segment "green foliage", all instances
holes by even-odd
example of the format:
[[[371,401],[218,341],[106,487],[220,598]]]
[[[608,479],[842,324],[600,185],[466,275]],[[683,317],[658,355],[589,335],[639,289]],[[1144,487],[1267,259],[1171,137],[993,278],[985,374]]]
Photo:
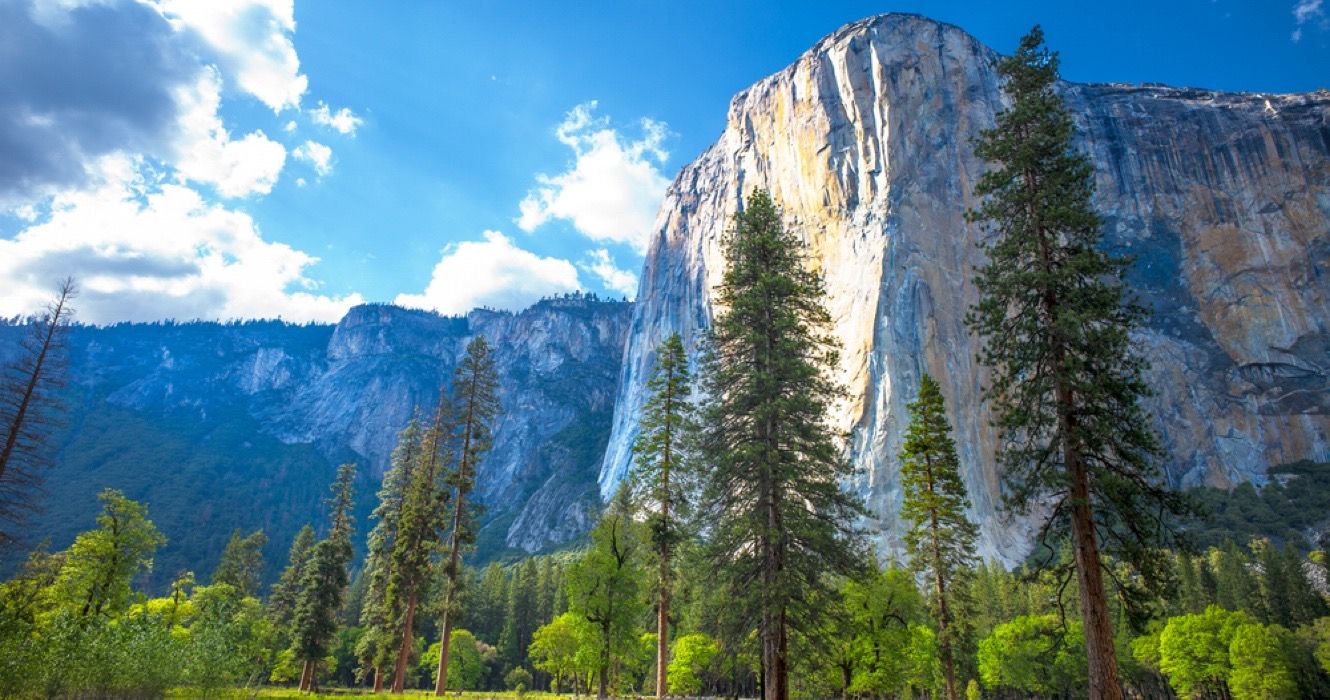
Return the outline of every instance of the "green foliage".
[[[1325,513],[1330,512],[1330,464],[1303,461],[1296,463],[1272,467],[1269,471],[1270,481],[1260,488],[1246,481],[1232,489],[1205,487],[1190,489],[1188,493],[1196,502],[1200,515],[1184,519],[1180,522],[1192,543],[1201,548],[1222,547],[1227,541],[1248,542],[1257,538],[1266,538],[1277,544],[1292,543],[1305,550],[1309,545],[1303,533],[1323,527]]]
[[[64,606],[75,612],[79,618],[113,615],[123,610],[130,601],[132,580],[141,571],[151,569],[154,552],[167,541],[147,518],[146,508],[113,489],[104,489],[99,497],[103,511],[97,518],[98,528],[79,535],[66,553],[54,586],[54,594]]]
[[[464,629],[452,630],[448,666],[447,689],[451,691],[470,690],[478,689],[482,680],[487,673],[489,665],[495,660],[492,649],[475,638],[472,633]],[[421,666],[428,669],[430,680],[434,680],[442,644],[434,642],[422,657]]]
[[[978,644],[978,669],[984,685],[993,690],[1008,689],[1048,696],[1081,697],[1085,695],[1087,683],[1085,649],[1080,622],[1073,620],[1061,621],[1056,615],[1024,615],[999,625]]]
[[[289,642],[290,624],[293,617],[302,579],[315,543],[315,534],[313,528],[307,524],[298,531],[289,549],[287,564],[271,591],[268,602],[268,614],[277,635],[281,636]]]
[[[528,654],[535,668],[550,674],[553,678],[556,687],[561,685],[563,680],[571,679],[594,672],[594,655],[592,640],[595,631],[583,616],[570,612],[564,612],[536,630]]]
[[[645,575],[643,563],[645,544],[640,522],[635,522],[626,490],[621,488],[613,503],[592,531],[590,548],[569,566],[566,579],[570,612],[581,617],[595,629],[589,641],[595,657],[600,692],[603,698],[612,680],[612,659],[636,656],[640,632],[640,623],[646,608],[642,593]]]
[[[1189,696],[1196,693],[1220,692],[1226,688],[1231,667],[1229,647],[1237,628],[1254,622],[1250,616],[1242,612],[1228,611],[1216,606],[1210,606],[1202,613],[1170,618],[1159,637],[1159,667],[1167,676],[1171,685],[1180,696]]]
[[[239,529],[233,531],[212,577],[212,583],[231,585],[240,597],[252,597],[257,596],[264,567],[262,551],[267,542],[267,537],[262,530],[256,530],[249,535],[244,537]]]
[[[719,651],[716,641],[704,634],[690,634],[678,637],[674,642],[668,667],[668,690],[671,695],[698,696],[702,692],[704,674],[708,672]]]
[[[533,680],[530,672],[521,667],[515,667],[504,676],[504,684],[508,689],[516,691],[518,695],[522,695],[526,691],[530,689]]]
[[[1298,685],[1295,679],[1291,661],[1293,641],[1288,630],[1278,625],[1245,624],[1238,626],[1233,633],[1229,648],[1231,672],[1227,681],[1234,700],[1274,700],[1298,696]]]

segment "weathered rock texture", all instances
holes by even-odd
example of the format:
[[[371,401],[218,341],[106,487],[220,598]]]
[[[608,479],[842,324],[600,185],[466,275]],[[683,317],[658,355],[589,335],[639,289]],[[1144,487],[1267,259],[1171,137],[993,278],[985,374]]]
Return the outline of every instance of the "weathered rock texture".
[[[985,553],[1010,560],[1022,555],[1027,532],[1000,515],[1000,479],[994,466],[995,439],[980,392],[986,376],[975,360],[978,345],[962,321],[977,293],[971,281],[980,231],[963,220],[983,166],[970,145],[1005,104],[994,64],[997,55],[959,28],[910,15],[885,15],[853,23],[822,40],[790,66],[734,97],[721,138],[677,176],[661,209],[642,279],[622,374],[614,431],[598,480],[605,495],[625,473],[655,345],[676,330],[693,347],[709,321],[711,294],[722,273],[721,237],[745,194],[766,187],[810,247],[811,263],[825,274],[835,328],[845,347],[836,375],[852,397],[837,426],[853,432],[847,448],[858,472],[850,488],[864,495],[888,548],[899,543],[897,455],[910,401],[924,370],[938,378],[949,404]],[[1139,258],[1130,282],[1156,312],[1139,345],[1152,361],[1158,396],[1149,403],[1171,452],[1167,475],[1176,486],[1261,481],[1268,465],[1305,458],[1330,459],[1330,99],[1330,91],[1293,95],[1230,94],[1153,86],[1063,84],[1064,92],[1096,169],[1096,205],[1105,217],[1107,246]]]

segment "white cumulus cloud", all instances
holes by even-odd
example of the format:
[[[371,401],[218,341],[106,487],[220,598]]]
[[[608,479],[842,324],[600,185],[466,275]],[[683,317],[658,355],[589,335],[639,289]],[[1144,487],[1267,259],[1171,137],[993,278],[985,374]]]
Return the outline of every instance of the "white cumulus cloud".
[[[556,130],[557,139],[573,150],[575,158],[568,171],[555,175],[537,175],[537,185],[520,203],[519,227],[529,233],[552,219],[566,219],[581,233],[596,241],[627,243],[640,253],[645,251],[657,211],[669,182],[660,170],[669,156],[663,146],[668,131],[664,123],[647,119],[640,120],[641,137],[635,140],[627,138],[611,126],[608,118],[595,116],[596,102],[592,101],[574,107]]]
[[[48,298],[53,281],[72,274],[83,289],[77,304],[80,320],[97,323],[130,320],[217,318],[282,318],[294,321],[336,321],[350,306],[364,301],[358,294],[331,296],[319,293],[317,284],[304,273],[318,259],[285,244],[264,239],[251,216],[208,201],[197,191],[180,183],[145,176],[140,164],[124,156],[107,156],[97,163],[97,185],[54,196],[47,219],[24,229],[11,239],[0,239],[0,316],[28,313]]]
[[[638,286],[638,276],[632,271],[618,267],[607,249],[590,250],[582,262],[578,263],[580,268],[598,277],[607,288],[620,293],[631,299],[635,296]]]
[[[358,128],[363,123],[363,119],[355,114],[348,108],[344,107],[333,112],[326,103],[320,101],[316,107],[309,112],[311,120],[316,124],[329,127],[344,135],[354,135]]]
[[[514,245],[511,239],[497,231],[484,231],[482,241],[469,241],[451,244],[446,247],[423,294],[400,294],[395,301],[397,305],[435,310],[444,314],[462,314],[481,306],[513,310],[523,309],[543,297],[577,290],[581,287],[575,266],[567,260],[550,257],[543,257]]]
[[[309,163],[320,177],[327,175],[332,171],[332,149],[328,146],[311,140],[307,140],[292,151],[292,157]]]
[[[254,96],[275,112],[297,107],[308,86],[308,78],[300,72],[299,60],[292,39],[295,29],[294,0],[155,0],[154,6],[177,27],[195,33],[211,51],[212,57],[226,75],[243,91]]]
[[[225,197],[237,197],[270,192],[284,165],[286,156],[285,146],[268,138],[260,129],[237,139],[232,139],[218,114],[220,103],[220,78],[214,69],[205,69],[194,84],[177,89],[177,100],[181,110],[174,167],[182,178],[212,185]]]

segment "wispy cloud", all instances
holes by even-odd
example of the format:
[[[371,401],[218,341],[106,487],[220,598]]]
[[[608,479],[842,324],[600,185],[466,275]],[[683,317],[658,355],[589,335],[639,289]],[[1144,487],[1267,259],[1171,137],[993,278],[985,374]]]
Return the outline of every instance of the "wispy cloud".
[[[638,275],[630,270],[618,267],[607,249],[602,248],[590,251],[578,265],[581,269],[594,275],[599,278],[606,288],[630,298],[635,297],[638,285]]]
[[[1292,11],[1295,21],[1295,28],[1291,36],[1292,41],[1298,42],[1302,39],[1305,25],[1309,25],[1324,29],[1327,25],[1327,18],[1323,6],[1323,0],[1298,0]]]

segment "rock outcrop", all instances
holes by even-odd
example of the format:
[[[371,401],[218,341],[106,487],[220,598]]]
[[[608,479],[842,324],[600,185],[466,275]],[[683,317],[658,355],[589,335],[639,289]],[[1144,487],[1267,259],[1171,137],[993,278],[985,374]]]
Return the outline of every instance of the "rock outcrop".
[[[693,348],[710,319],[710,298],[722,272],[720,241],[733,214],[752,188],[767,188],[809,246],[812,264],[825,275],[836,332],[845,346],[836,375],[852,396],[836,427],[852,431],[847,450],[858,471],[849,487],[865,497],[887,550],[899,544],[897,458],[909,403],[923,371],[938,377],[949,405],[985,554],[1011,560],[1022,556],[1028,532],[1000,514],[1000,477],[994,466],[995,437],[981,394],[986,372],[975,361],[978,344],[963,325],[966,308],[976,299],[971,270],[981,262],[977,229],[963,220],[983,165],[973,154],[972,142],[1005,104],[992,51],[957,27],[910,15],[890,14],[856,22],[825,38],[787,68],[734,97],[721,138],[676,177],[661,208],[641,283],[622,374],[612,437],[598,479],[605,495],[625,474],[655,345],[677,330]],[[1106,246],[1138,258],[1129,282],[1155,313],[1138,341],[1154,365],[1151,376],[1159,394],[1149,402],[1171,454],[1166,471],[1174,486],[1261,481],[1269,465],[1330,454],[1330,91],[1293,95],[1229,94],[1165,86],[1061,85],[1079,128],[1079,145],[1095,162],[1096,205],[1105,218]]]

